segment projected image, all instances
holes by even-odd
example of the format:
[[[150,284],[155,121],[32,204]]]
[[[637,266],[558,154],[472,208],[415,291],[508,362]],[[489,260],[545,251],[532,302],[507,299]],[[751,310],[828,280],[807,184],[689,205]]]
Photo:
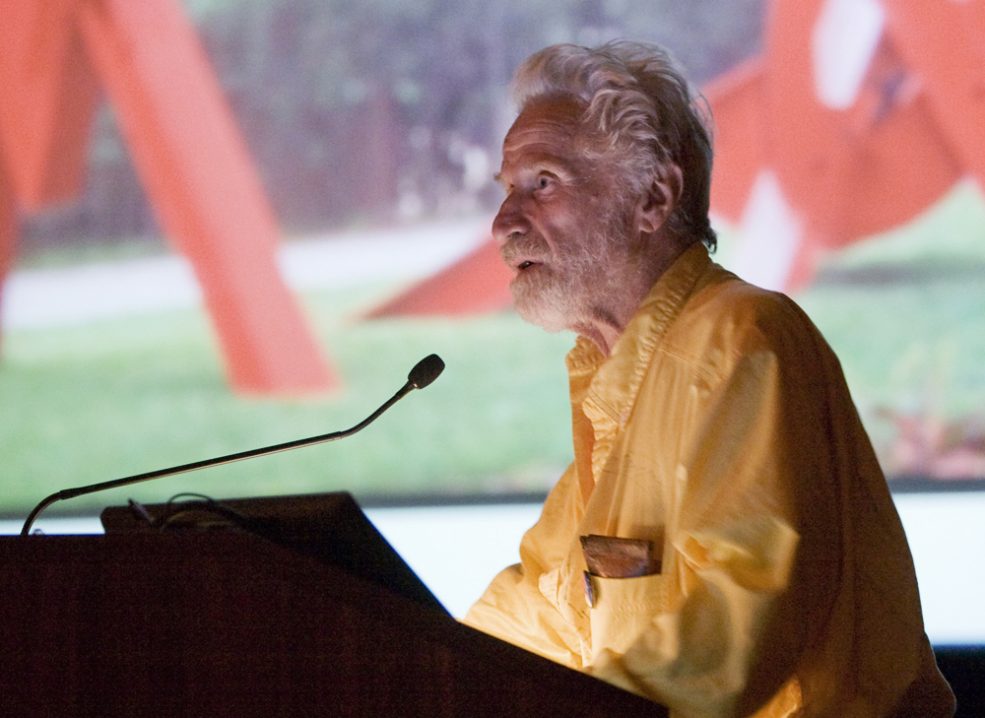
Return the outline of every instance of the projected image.
[[[658,42],[671,48],[704,92],[716,123],[712,216],[721,241],[714,259],[754,283],[791,294],[835,348],[885,471],[899,485],[958,486],[985,479],[985,336],[980,322],[985,310],[985,118],[972,90],[985,81],[984,19],[976,3],[941,5],[931,23],[882,2],[743,0],[736,2],[587,2],[564,8],[548,2],[416,2],[328,3],[312,0],[156,0],[56,16],[35,2],[13,3],[0,30],[6,50],[0,62],[0,260],[2,327],[0,386],[6,410],[0,433],[4,459],[0,514],[21,515],[50,492],[355,426],[395,392],[419,358],[437,352],[448,367],[433,385],[404,399],[364,432],[345,440],[66,502],[51,511],[84,512],[133,496],[152,502],[188,490],[223,497],[347,490],[359,497],[470,496],[544,492],[572,458],[564,356],[574,336],[545,333],[512,313],[506,271],[488,231],[503,192],[495,183],[500,144],[515,114],[508,93],[512,70],[531,52],[553,42],[595,44],[621,37]]]

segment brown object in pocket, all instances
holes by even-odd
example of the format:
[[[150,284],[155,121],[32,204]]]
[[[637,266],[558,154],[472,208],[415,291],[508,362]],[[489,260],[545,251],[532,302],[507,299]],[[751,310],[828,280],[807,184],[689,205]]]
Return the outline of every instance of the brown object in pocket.
[[[653,555],[654,551],[653,542],[649,540],[624,538],[598,535],[593,534],[579,537],[588,569],[594,575],[606,578],[626,578],[657,574],[661,572],[661,559]]]

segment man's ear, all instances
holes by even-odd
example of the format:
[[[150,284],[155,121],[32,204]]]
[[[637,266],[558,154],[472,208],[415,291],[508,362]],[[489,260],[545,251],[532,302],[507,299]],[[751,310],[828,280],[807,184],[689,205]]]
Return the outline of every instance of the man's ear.
[[[636,210],[636,222],[638,231],[647,234],[652,234],[659,230],[667,220],[675,209],[680,198],[683,186],[682,172],[676,164],[669,162],[660,167],[659,173],[653,180],[648,190],[641,198]]]

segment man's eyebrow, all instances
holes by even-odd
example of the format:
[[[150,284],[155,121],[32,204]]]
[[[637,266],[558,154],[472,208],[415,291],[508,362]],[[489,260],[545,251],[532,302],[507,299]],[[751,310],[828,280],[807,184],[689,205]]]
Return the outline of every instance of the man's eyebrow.
[[[578,179],[577,173],[572,170],[566,163],[549,159],[545,159],[534,163],[534,169],[538,172],[548,172],[564,180],[574,182]],[[497,183],[505,187],[509,185],[504,178],[502,170],[493,174],[492,179]]]

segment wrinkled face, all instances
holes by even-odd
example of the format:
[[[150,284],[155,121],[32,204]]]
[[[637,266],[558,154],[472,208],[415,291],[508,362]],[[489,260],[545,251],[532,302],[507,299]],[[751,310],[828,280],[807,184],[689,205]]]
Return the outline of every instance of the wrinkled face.
[[[625,200],[617,201],[616,170],[597,160],[586,160],[584,150],[592,140],[581,126],[582,106],[572,99],[554,98],[535,101],[522,112],[504,140],[502,167],[498,179],[508,193],[493,223],[493,233],[505,262],[514,272],[511,288],[516,309],[523,318],[550,331],[575,328],[605,316],[619,292],[620,278],[633,269],[630,234],[632,209]]]

